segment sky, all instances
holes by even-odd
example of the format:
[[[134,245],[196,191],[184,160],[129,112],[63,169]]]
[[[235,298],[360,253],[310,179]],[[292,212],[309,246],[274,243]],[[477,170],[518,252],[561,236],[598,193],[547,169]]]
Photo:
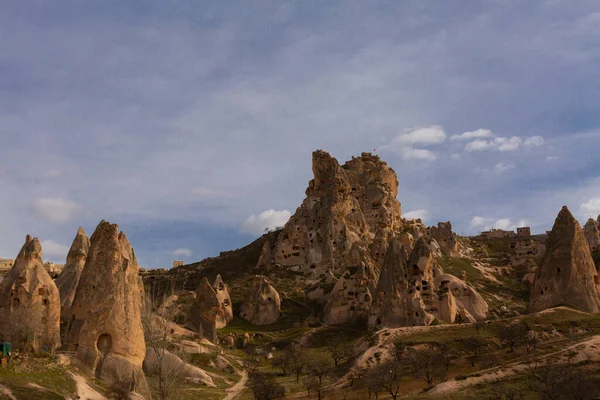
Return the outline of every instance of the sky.
[[[128,235],[143,268],[170,267],[174,258],[192,262],[249,244],[266,229],[282,225],[303,201],[311,174],[311,152],[319,148],[328,151],[341,163],[363,152],[375,152],[397,172],[403,213],[407,217],[421,216],[427,224],[450,220],[458,234],[472,234],[491,227],[510,229],[527,224],[535,233],[550,229],[560,208],[566,204],[581,223],[600,214],[600,3],[596,0],[461,0],[451,1],[276,0],[186,1],[180,0],[0,1],[0,257],[15,258],[28,232],[41,239],[46,260],[62,263],[79,225],[90,235],[102,218],[117,224]]]

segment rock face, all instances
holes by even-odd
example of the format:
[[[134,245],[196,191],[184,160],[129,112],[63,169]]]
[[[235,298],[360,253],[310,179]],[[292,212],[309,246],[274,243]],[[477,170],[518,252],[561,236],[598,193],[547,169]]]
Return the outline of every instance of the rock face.
[[[585,237],[587,241],[592,252],[600,251],[600,215],[597,220],[590,218],[585,224],[583,229]]]
[[[567,305],[587,312],[596,313],[600,312],[600,281],[591,255],[589,246],[581,227],[565,205],[557,216],[553,227],[548,237],[546,251],[541,265],[536,274],[530,299],[530,311],[535,312],[559,305]]]
[[[240,311],[240,316],[254,325],[268,325],[273,323],[278,319],[281,303],[279,293],[271,285],[265,276],[260,275],[255,277],[249,294],[241,306]]]
[[[455,250],[456,246],[456,241],[453,234],[452,230],[452,226],[450,222],[439,222],[437,227],[433,226],[428,228],[428,233],[431,239],[434,239],[439,245],[442,250],[447,253],[451,253]]]
[[[221,310],[221,304],[214,289],[210,284],[206,277],[201,282],[196,292],[196,298],[188,319],[188,323],[193,330],[200,333],[211,342],[216,343],[217,338],[216,333],[218,315]]]
[[[83,228],[79,227],[78,231],[74,239],[66,259],[66,263],[61,273],[55,281],[60,293],[61,309],[61,322],[68,322],[72,316],[71,308],[78,284],[86,261],[90,246],[90,241]]]
[[[162,367],[169,371],[177,371],[179,375],[183,376],[185,380],[197,384],[201,383],[209,387],[214,387],[216,386],[210,376],[202,369],[186,363],[177,356],[164,349],[159,349],[157,353],[154,349],[150,348],[147,351],[143,366],[144,370],[149,376],[154,375],[159,375],[159,356],[162,361]]]
[[[216,328],[219,329],[224,328],[233,318],[232,302],[229,293],[228,286],[224,282],[221,276],[217,275],[214,282],[212,286],[214,290],[220,305],[220,309],[217,315],[216,322]]]
[[[79,367],[110,385],[126,383],[131,389],[149,398],[149,391],[142,369],[142,363],[146,354],[146,349],[141,319],[141,289],[137,278],[139,266],[132,247],[124,233],[119,231],[118,226],[102,220],[91,237],[91,244],[72,305],[72,313],[68,333],[68,349],[76,351],[74,361]]]
[[[395,238],[390,242],[375,294],[375,298],[368,322],[371,328],[429,325],[437,319],[450,323],[482,320],[486,318],[488,305],[475,290],[457,277],[444,273],[436,263],[429,245],[423,236],[418,239],[409,258],[402,242]]]
[[[328,324],[340,324],[351,321],[368,320],[373,298],[372,294],[375,289],[375,277],[373,271],[365,264],[359,266],[357,271],[353,273],[349,270],[345,271],[335,285],[325,306],[324,315],[324,321]]]
[[[339,275],[349,267],[358,266],[359,263],[351,264],[352,252],[362,251],[360,258],[365,261],[368,254],[375,263],[382,264],[389,238],[389,232],[400,227],[400,204],[396,199],[398,184],[395,172],[376,156],[366,153],[340,166],[337,160],[324,151],[318,150],[313,153],[312,165],[314,177],[309,183],[305,200],[286,224],[277,241],[272,252],[275,262],[285,265],[300,265],[306,273],[322,279],[330,270]]]
[[[0,284],[0,314],[3,320],[0,324],[0,336],[16,344],[23,341],[25,336],[29,336],[32,340],[29,344],[37,351],[47,350],[53,352],[60,344],[60,303],[59,292],[54,282],[47,272],[42,262],[42,249],[38,239],[27,235],[25,243],[21,249],[10,271]]]

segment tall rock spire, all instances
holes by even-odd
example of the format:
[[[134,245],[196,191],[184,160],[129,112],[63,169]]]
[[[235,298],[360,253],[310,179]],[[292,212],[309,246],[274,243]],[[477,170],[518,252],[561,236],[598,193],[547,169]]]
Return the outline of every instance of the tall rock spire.
[[[150,394],[142,370],[142,365],[146,350],[141,318],[141,290],[138,279],[139,266],[133,250],[125,234],[119,231],[118,226],[102,220],[90,238],[91,244],[72,305],[72,312],[68,335],[68,348],[76,350],[74,361],[78,366],[110,385],[116,383],[127,383],[133,390],[145,395]]]
[[[587,312],[600,313],[600,281],[591,255],[589,246],[581,227],[565,205],[559,213],[547,241],[546,251],[541,265],[536,274],[530,298],[530,311],[535,312],[561,305],[567,305]]]

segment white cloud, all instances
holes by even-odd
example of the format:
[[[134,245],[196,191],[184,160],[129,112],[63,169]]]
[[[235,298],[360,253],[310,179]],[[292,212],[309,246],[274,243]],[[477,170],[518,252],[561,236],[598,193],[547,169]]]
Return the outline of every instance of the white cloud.
[[[510,137],[498,137],[491,140],[478,139],[469,143],[464,147],[467,152],[490,150],[495,150],[503,152],[508,151],[515,151],[523,144],[524,144],[530,147],[539,147],[544,143],[544,139],[540,136],[536,136],[526,139],[524,143],[523,138],[516,136]]]
[[[38,217],[53,223],[64,223],[70,221],[74,214],[78,212],[81,208],[81,206],[72,201],[59,198],[41,198],[34,201],[33,206],[33,210]]]
[[[544,140],[543,137],[539,136],[534,136],[529,138],[528,138],[524,141],[524,145],[526,146],[537,147],[541,146],[544,144]]]
[[[403,214],[402,216],[407,219],[415,219],[419,218],[423,221],[427,220],[429,218],[429,214],[428,210],[424,209],[417,209]]]
[[[547,157],[546,157],[545,161],[547,162],[551,162],[559,159],[558,158],[557,156],[549,156]]]
[[[502,173],[504,172],[515,168],[515,164],[513,163],[508,163],[500,162],[495,165],[494,169],[496,173]]]
[[[453,153],[451,156],[452,159],[455,160],[459,160],[461,156],[459,156],[461,155],[457,153]]]
[[[492,147],[492,143],[487,141],[488,140],[482,140],[478,139],[473,141],[469,143],[465,146],[465,150],[469,152],[479,151],[483,151],[488,149]]]
[[[261,212],[259,215],[250,215],[241,226],[241,232],[256,235],[264,233],[266,229],[274,229],[277,227],[285,225],[291,216],[290,211],[286,210],[277,211],[272,209]]]
[[[437,157],[435,153],[429,150],[425,149],[415,149],[411,147],[403,147],[401,152],[403,159],[408,160],[418,160],[435,161]]]
[[[516,226],[512,223],[510,219],[504,218],[503,219],[499,219],[494,222],[493,227],[493,228],[505,230],[514,230]]]
[[[52,240],[44,240],[39,244],[41,244],[43,253],[45,257],[50,259],[56,262],[64,262],[66,258],[67,254],[69,250],[69,247],[56,242]]]
[[[463,140],[468,140],[476,138],[484,138],[493,137],[494,135],[492,131],[487,129],[477,129],[479,130],[463,132],[462,134],[451,135],[451,139],[452,141]]]
[[[420,128],[408,131],[394,138],[390,143],[390,147],[396,147],[417,144],[421,144],[428,145],[441,143],[445,141],[446,135],[441,126],[432,126],[424,128]]]
[[[190,256],[192,255],[192,251],[190,249],[184,248],[178,248],[171,253],[175,256],[191,257]]]
[[[494,146],[500,151],[513,151],[518,149],[522,142],[522,138],[515,136],[508,138],[494,138]]]
[[[591,199],[581,204],[580,209],[583,214],[586,218],[596,218],[600,213],[600,197],[591,198]]]
[[[474,216],[471,221],[471,227],[480,227],[484,226],[494,220],[490,218],[486,218],[479,216]]]

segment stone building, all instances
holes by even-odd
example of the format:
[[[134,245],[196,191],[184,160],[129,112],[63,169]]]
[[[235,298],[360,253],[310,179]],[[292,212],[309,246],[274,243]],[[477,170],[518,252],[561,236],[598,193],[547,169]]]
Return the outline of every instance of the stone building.
[[[173,262],[173,268],[183,266],[185,264],[184,261],[180,260],[176,260],[174,261]]]
[[[531,234],[530,227],[521,227],[516,229],[516,236],[519,238],[530,238],[531,236]]]

